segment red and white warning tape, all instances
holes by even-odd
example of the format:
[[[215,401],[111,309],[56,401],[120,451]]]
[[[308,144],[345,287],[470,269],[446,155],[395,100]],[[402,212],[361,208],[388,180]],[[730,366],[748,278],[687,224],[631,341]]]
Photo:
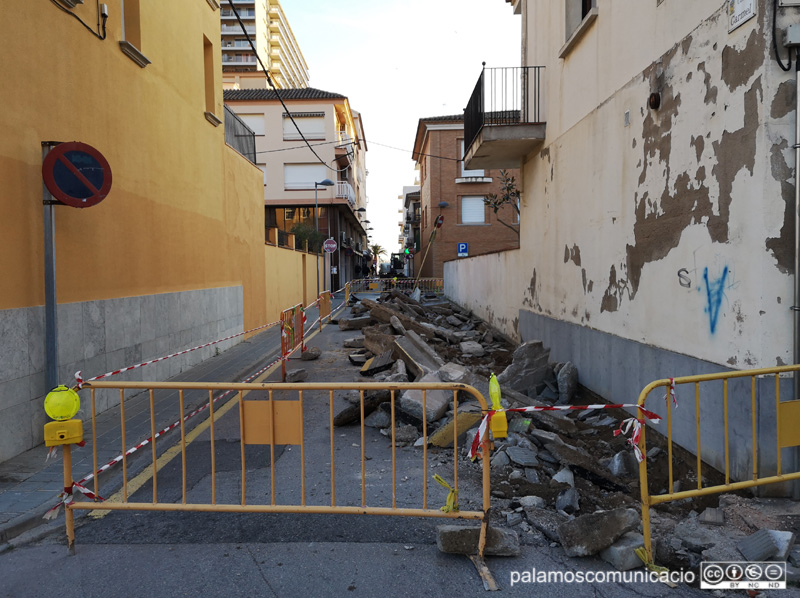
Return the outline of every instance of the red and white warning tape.
[[[76,385],[75,389],[80,390],[86,381],[91,381],[98,380],[132,370],[191,352],[200,349],[228,340],[253,332],[271,327],[280,323],[280,320],[239,333],[201,345],[175,353],[124,368],[116,370],[85,380],[82,377],[82,371],[75,372]]]
[[[674,378],[669,378],[670,383],[668,387],[667,393],[664,398],[669,402],[670,397],[675,408],[679,407],[678,406],[675,390],[675,385]]]
[[[637,408],[642,415],[656,424],[661,420],[661,416],[638,405],[632,404],[596,404],[598,405],[564,406],[536,406],[521,408],[513,408],[502,410],[506,412],[525,412],[548,411],[631,408]],[[627,443],[632,445],[638,461],[642,462],[643,458],[638,447],[638,443],[641,432],[642,419],[632,417],[624,420],[614,434],[616,436],[621,433],[626,435],[632,428],[633,432]],[[480,447],[489,425],[491,418],[497,411],[491,409],[484,416],[469,452],[469,456],[472,460],[477,456]]]

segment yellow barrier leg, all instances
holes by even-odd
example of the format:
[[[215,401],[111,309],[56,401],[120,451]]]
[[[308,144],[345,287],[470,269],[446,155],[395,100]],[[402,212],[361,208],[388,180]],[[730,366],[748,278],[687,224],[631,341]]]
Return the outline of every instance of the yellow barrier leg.
[[[66,444],[62,446],[63,460],[63,472],[64,488],[71,490],[73,485],[71,457],[71,444]],[[68,548],[69,554],[74,555],[75,553],[74,541],[75,537],[74,532],[74,515],[69,503],[65,501],[65,524],[68,543]]]

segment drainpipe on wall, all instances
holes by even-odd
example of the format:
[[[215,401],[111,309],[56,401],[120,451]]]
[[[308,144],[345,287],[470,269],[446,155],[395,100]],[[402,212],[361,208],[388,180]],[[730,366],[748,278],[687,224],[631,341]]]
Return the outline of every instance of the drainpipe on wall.
[[[795,207],[794,211],[795,223],[795,263],[793,316],[794,332],[793,336],[794,354],[794,364],[800,363],[800,61],[800,47],[794,45],[793,49],[796,53],[796,101],[795,124]],[[794,400],[800,399],[800,373],[795,372],[793,378]]]

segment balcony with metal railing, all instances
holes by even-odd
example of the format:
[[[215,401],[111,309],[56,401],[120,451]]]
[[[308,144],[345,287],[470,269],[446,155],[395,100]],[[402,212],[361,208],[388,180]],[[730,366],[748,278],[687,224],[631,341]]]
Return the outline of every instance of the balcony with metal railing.
[[[483,69],[464,113],[465,155],[465,166],[470,169],[519,168],[523,158],[542,144],[545,138],[545,118],[543,84],[544,66],[493,68]]]
[[[349,183],[342,181],[338,181],[336,184],[336,198],[343,198],[347,199],[349,204],[353,207],[355,206],[355,193],[353,187]]]
[[[245,122],[226,105],[224,105],[224,134],[226,144],[233,148],[254,164],[256,163],[256,155],[255,134]]]

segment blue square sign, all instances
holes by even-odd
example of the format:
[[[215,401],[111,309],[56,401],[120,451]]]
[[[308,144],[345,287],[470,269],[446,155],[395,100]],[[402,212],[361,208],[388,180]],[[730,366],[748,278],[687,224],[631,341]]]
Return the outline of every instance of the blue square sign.
[[[457,256],[460,257],[468,257],[468,243],[462,243],[464,242],[460,243],[457,243]]]

